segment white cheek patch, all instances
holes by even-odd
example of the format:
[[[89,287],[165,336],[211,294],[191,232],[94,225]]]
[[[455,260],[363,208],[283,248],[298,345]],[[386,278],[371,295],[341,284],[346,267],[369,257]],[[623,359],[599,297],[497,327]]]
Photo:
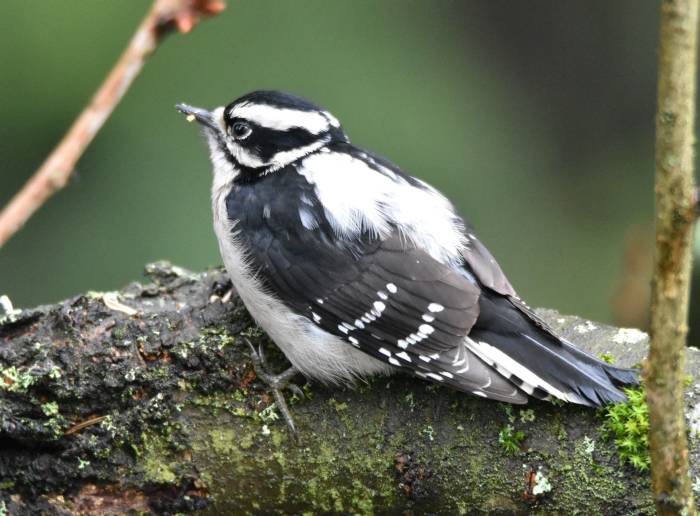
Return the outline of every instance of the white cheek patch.
[[[286,151],[281,151],[274,154],[270,161],[266,164],[271,166],[266,172],[273,172],[280,169],[309,154],[320,149],[328,143],[329,138],[325,138],[306,146],[293,149]]]
[[[245,148],[228,139],[226,141],[226,145],[231,155],[233,155],[237,162],[246,167],[252,168],[256,168],[268,165],[268,163],[262,160],[257,156]]]
[[[333,121],[338,122],[333,118],[316,111],[307,111],[285,108],[280,108],[265,104],[244,103],[236,106],[230,110],[229,115],[232,118],[242,118],[266,128],[282,131],[286,131],[295,128],[300,128],[304,129],[310,133],[316,135],[328,130]]]

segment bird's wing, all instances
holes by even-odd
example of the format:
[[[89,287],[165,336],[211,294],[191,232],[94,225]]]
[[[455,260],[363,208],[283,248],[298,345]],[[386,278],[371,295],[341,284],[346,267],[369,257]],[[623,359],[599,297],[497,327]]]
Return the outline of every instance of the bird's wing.
[[[506,298],[511,305],[527,317],[532,323],[551,336],[558,339],[559,337],[549,324],[540,317],[519,297],[502,270],[500,266],[488,249],[469,228],[466,234],[468,244],[461,252],[465,265],[476,277],[481,285]]]
[[[306,231],[298,238],[271,238],[264,251],[251,256],[258,267],[258,276],[273,294],[317,326],[376,358],[422,377],[482,396],[522,404],[526,399],[525,394],[466,347],[465,338],[479,315],[480,287],[456,270],[433,259],[424,251],[407,245],[399,235],[367,241],[350,251],[325,240],[321,231]]]
[[[481,284],[500,294],[507,296],[517,297],[516,292],[491,253],[471,230],[466,231],[466,240],[467,244],[462,250],[462,256],[466,264],[476,276]]]
[[[479,299],[479,317],[471,329],[466,346],[528,393],[540,397],[545,393],[566,400],[585,405],[597,405],[625,400],[625,396],[617,386],[638,384],[638,371],[610,366],[577,348],[561,337],[518,296],[492,255],[473,233],[468,232],[468,245],[462,252],[465,268],[474,274],[484,288]]]

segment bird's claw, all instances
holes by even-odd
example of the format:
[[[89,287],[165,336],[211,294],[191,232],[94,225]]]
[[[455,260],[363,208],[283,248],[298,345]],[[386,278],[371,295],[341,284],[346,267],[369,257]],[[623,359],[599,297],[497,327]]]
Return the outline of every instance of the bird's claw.
[[[294,438],[298,440],[298,437],[293,419],[290,413],[283,395],[281,391],[286,388],[299,397],[303,399],[305,393],[295,384],[290,381],[299,371],[293,366],[281,373],[277,375],[270,374],[266,369],[266,361],[263,349],[262,344],[259,345],[257,351],[249,339],[244,339],[251,351],[251,356],[256,376],[268,386],[274,396],[276,405],[285,420],[290,431]]]

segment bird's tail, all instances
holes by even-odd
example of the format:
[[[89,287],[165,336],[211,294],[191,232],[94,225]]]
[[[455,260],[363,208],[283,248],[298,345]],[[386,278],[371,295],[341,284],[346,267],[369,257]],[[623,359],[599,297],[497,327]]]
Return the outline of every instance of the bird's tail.
[[[483,360],[531,396],[544,399],[550,396],[574,403],[590,406],[599,406],[609,403],[626,401],[626,396],[621,387],[638,385],[640,371],[612,366],[577,348],[566,340],[557,337],[535,324],[523,313],[515,309],[502,305],[497,307],[492,306],[490,312],[499,314],[499,323],[472,327],[466,346]]]

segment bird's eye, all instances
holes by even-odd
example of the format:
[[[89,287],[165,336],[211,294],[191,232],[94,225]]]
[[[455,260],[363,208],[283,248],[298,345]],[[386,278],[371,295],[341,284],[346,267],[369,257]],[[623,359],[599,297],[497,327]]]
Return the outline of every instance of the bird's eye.
[[[252,129],[247,123],[243,122],[236,122],[231,126],[230,131],[231,135],[236,139],[241,140],[246,138],[252,133]]]

